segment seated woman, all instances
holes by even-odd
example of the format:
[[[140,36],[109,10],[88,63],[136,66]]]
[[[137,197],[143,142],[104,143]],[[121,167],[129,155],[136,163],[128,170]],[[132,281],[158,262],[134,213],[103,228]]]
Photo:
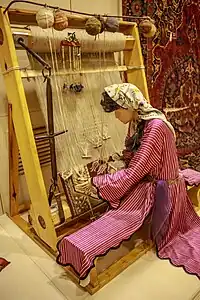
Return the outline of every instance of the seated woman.
[[[175,135],[174,129],[161,112],[150,105],[136,86],[126,83],[106,87],[102,96],[101,105],[106,112],[115,112],[116,117],[125,124],[129,123],[129,129],[124,154],[125,168],[114,173],[103,175],[93,178],[92,183],[96,188],[100,197],[110,203],[110,210],[99,219],[75,233],[62,239],[58,245],[59,255],[57,260],[60,264],[73,266],[80,278],[84,278],[88,273],[96,257],[103,255],[110,249],[119,246],[122,241],[127,239],[143,225],[147,217],[151,217],[151,237],[156,242],[157,253],[160,258],[168,258],[175,266],[183,266],[187,272],[200,276],[200,221],[187,194],[185,182],[179,171],[179,166],[176,152]]]

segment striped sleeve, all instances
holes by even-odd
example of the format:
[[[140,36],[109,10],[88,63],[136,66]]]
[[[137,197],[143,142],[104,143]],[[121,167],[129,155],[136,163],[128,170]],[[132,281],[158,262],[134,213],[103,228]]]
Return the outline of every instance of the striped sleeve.
[[[159,120],[153,120],[148,124],[143,137],[140,148],[131,160],[127,169],[120,170],[113,174],[108,174],[100,176],[93,178],[93,184],[98,190],[100,197],[109,202],[112,208],[118,208],[120,204],[120,200],[126,195],[128,194],[132,187],[141,181],[145,175],[146,175],[160,163],[164,136],[164,128],[165,124]]]

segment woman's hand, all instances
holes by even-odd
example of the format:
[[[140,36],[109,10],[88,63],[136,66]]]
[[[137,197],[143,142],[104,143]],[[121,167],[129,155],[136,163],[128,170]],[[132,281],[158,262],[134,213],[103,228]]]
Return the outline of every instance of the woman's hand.
[[[76,188],[82,192],[87,195],[96,194],[97,194],[97,189],[92,185],[91,178],[88,179],[88,180],[81,183],[77,185],[76,184]]]

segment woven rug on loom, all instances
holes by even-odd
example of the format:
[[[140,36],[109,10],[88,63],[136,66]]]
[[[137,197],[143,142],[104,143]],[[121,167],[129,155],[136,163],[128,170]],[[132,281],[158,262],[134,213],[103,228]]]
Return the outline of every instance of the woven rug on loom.
[[[176,131],[177,137],[177,147],[182,167],[190,167],[200,171],[200,79],[200,8],[199,1],[194,0],[124,0],[122,2],[124,15],[134,15],[141,16],[148,15],[154,19],[157,28],[157,32],[154,38],[148,41],[141,37],[143,55],[146,68],[148,86],[152,105],[160,109],[184,108],[186,109],[173,112],[168,111],[166,114],[169,120],[173,125]]]

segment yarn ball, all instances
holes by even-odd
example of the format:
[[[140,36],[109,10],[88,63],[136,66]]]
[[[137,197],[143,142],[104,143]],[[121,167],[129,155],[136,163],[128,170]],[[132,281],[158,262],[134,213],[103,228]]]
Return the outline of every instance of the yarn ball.
[[[114,33],[119,31],[119,22],[116,18],[112,17],[107,17],[106,21],[105,22],[105,27],[107,31],[112,32]]]
[[[152,22],[148,20],[146,20],[142,21],[139,25],[139,27],[141,31],[144,36],[150,38],[154,36],[156,32],[157,31],[155,26]]]
[[[54,24],[53,26],[55,30],[60,31],[61,31],[67,28],[68,26],[68,19],[66,13],[62,11],[59,10],[55,12],[54,17]]]
[[[94,17],[92,17],[88,19],[85,25],[86,32],[90,35],[95,36],[99,34],[100,32],[101,34],[102,26],[101,21]]]
[[[48,8],[45,7],[41,9],[37,12],[36,17],[36,19],[38,26],[44,29],[52,27],[54,23],[54,15],[52,10]]]

